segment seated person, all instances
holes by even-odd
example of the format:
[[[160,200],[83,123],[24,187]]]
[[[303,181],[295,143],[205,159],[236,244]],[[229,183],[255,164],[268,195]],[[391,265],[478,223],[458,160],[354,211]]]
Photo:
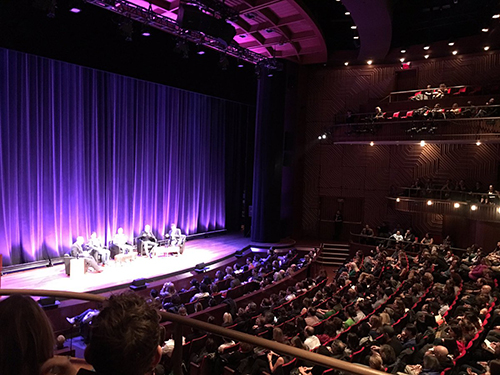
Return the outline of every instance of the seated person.
[[[392,235],[391,235],[390,239],[392,239],[396,241],[397,242],[403,241],[403,236],[402,236],[400,231],[399,230],[397,231]]]
[[[171,224],[170,228],[171,228],[169,232],[164,235],[168,240],[167,242],[167,246],[181,246],[182,244],[182,237],[183,237],[180,229],[176,227],[176,224]]]
[[[433,95],[433,99],[440,99],[444,98],[447,93],[448,93],[448,89],[444,83],[442,83],[438,86],[440,87],[434,91]]]
[[[376,107],[375,110],[374,120],[380,120],[384,119],[384,114],[381,108],[382,107]]]
[[[90,342],[85,351],[85,360],[94,367],[95,372],[83,369],[77,370],[67,357],[55,357],[47,361],[42,367],[41,374],[46,375],[55,373],[62,374],[94,375],[105,374],[138,375],[151,374],[161,359],[162,353],[161,344],[163,340],[158,312],[141,297],[132,293],[126,293],[119,295],[113,295],[105,302],[105,306],[94,320],[91,329]]]
[[[104,247],[99,237],[97,237],[97,233],[94,231],[91,236],[86,245],[87,249],[97,262],[99,262],[99,255],[103,264],[107,263],[110,257],[110,251]]]
[[[79,258],[84,258],[86,268],[90,267],[99,273],[103,271],[99,266],[95,260],[87,250],[83,250],[84,238],[83,236],[78,236],[76,241],[71,247],[70,254],[72,257]]]
[[[125,234],[123,232],[123,228],[119,227],[117,231],[113,238],[113,245],[117,246],[119,249],[121,253],[123,253],[128,254],[128,253],[133,251],[134,247],[131,245],[127,243],[127,238]]]
[[[151,258],[153,254],[155,249],[158,245],[157,240],[154,234],[152,233],[151,226],[147,224],[144,228],[139,237],[141,241],[142,249],[142,253],[143,253]]]
[[[451,118],[454,118],[459,116],[461,111],[460,107],[459,109],[458,103],[453,103],[452,107],[449,111],[449,114]]]

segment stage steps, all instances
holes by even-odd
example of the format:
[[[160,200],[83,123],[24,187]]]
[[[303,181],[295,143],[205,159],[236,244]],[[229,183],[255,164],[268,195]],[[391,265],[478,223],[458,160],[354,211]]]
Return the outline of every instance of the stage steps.
[[[349,244],[343,243],[323,243],[321,246],[321,250],[320,254],[317,259],[318,263],[323,265],[337,267],[341,266],[349,256],[350,251]]]

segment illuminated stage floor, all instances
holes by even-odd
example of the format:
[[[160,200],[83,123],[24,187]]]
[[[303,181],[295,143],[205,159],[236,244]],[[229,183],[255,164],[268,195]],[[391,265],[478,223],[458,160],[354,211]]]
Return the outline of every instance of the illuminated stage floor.
[[[140,278],[152,279],[190,270],[197,264],[203,262],[208,263],[216,261],[232,255],[238,250],[242,249],[250,244],[250,239],[244,237],[240,234],[229,234],[211,238],[190,240],[186,243],[184,254],[179,256],[159,257],[154,258],[138,257],[135,261],[121,265],[115,264],[112,260],[102,273],[89,272],[78,279],[72,279],[65,274],[64,264],[48,268],[42,268],[9,274],[2,276],[1,283],[2,288],[19,288],[42,289],[81,292],[90,292],[108,290],[117,286],[129,284],[132,280]]]

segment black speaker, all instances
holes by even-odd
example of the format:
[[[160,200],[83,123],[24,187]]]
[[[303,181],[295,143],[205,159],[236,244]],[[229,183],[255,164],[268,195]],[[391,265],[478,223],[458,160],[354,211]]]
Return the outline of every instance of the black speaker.
[[[135,291],[146,289],[147,287],[146,279],[142,278],[138,279],[133,280],[133,281],[129,287],[131,289]]]
[[[200,263],[195,266],[195,271],[199,273],[204,273],[209,268],[204,264],[206,263]]]
[[[55,299],[55,297],[43,297],[39,299],[38,304],[44,309],[49,309],[56,308],[59,306],[60,302]]]

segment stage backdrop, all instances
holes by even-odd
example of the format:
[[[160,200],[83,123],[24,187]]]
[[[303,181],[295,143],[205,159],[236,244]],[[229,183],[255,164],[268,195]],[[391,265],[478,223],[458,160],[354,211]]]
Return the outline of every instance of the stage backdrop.
[[[176,223],[187,234],[225,228],[225,126],[247,122],[250,112],[245,105],[17,52],[0,49],[0,250],[7,265],[63,255],[78,235],[88,237],[94,229],[102,239],[110,240],[119,226],[133,239],[145,224],[151,224],[155,233],[160,234],[172,223]]]

